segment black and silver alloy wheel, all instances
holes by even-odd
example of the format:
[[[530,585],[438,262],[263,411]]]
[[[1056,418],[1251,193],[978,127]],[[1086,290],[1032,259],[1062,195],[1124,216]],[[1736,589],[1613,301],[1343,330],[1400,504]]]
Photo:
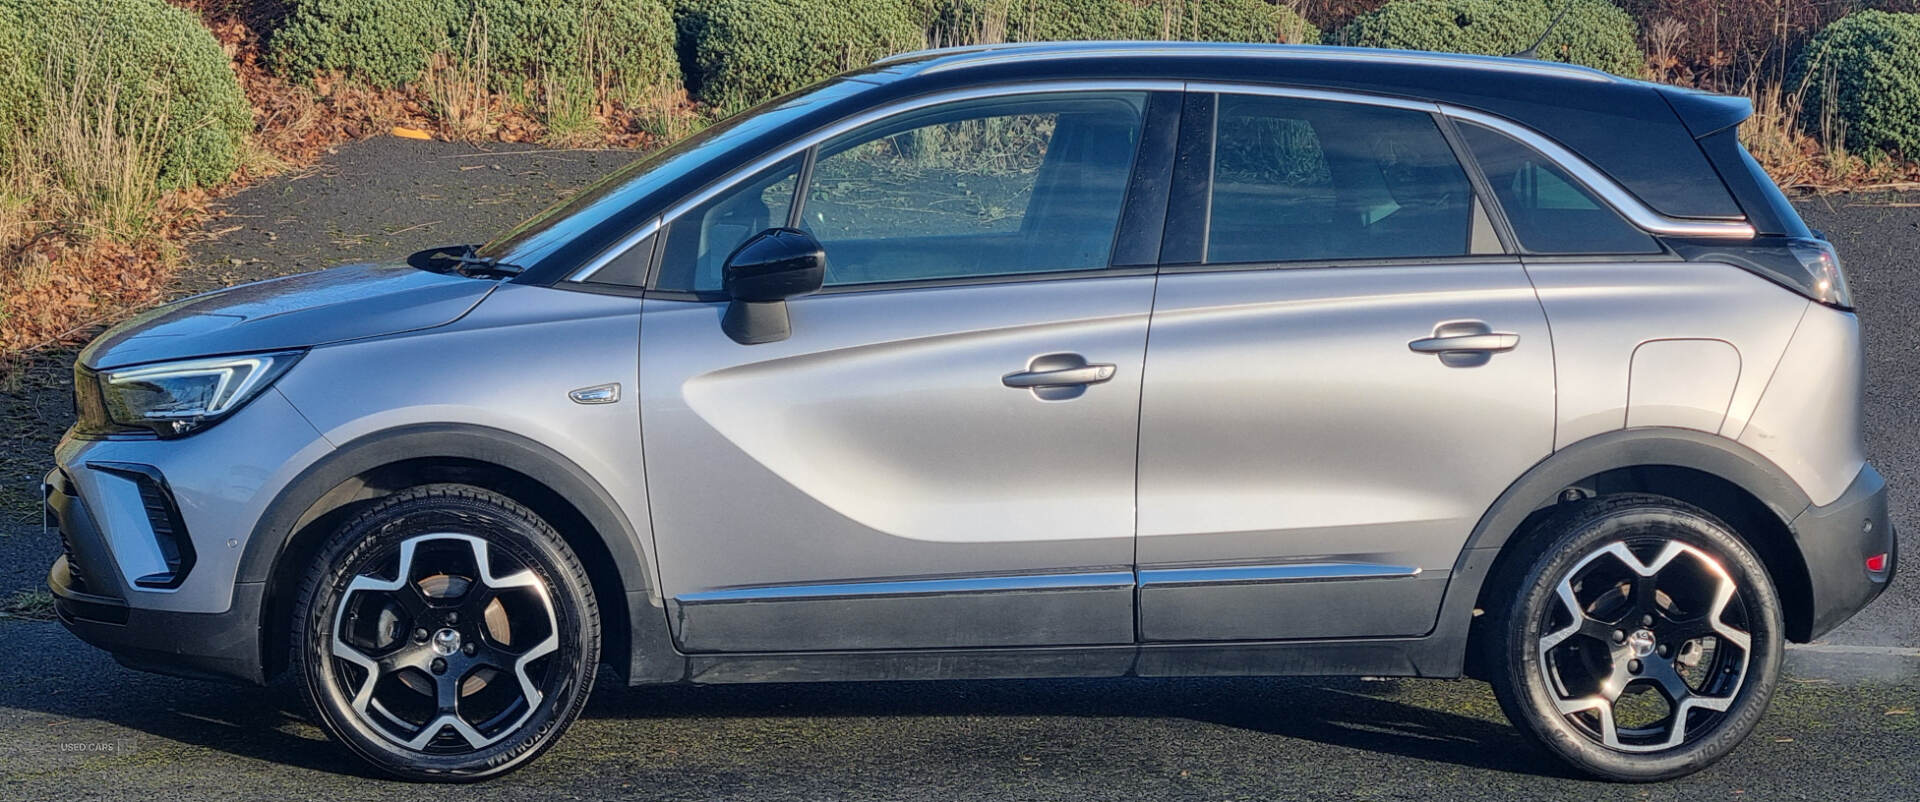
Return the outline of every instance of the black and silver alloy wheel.
[[[1726,755],[1757,724],[1776,683],[1783,640],[1780,601],[1762,564],[1749,546],[1711,514],[1663,497],[1623,495],[1564,505],[1532,532],[1524,550],[1505,562],[1494,586],[1512,594],[1507,604],[1491,609],[1481,631],[1491,682],[1508,716],[1527,734],[1583,771],[1613,780],[1658,780],[1690,773]]]
[[[1747,612],[1736,585],[1716,558],[1683,542],[1648,538],[1637,544],[1614,540],[1583,558],[1555,587],[1558,604],[1545,611],[1547,633],[1539,639],[1540,662],[1562,716],[1609,748],[1632,752],[1650,752],[1682,745],[1689,732],[1711,727],[1734,701],[1747,674],[1751,636],[1745,629]]]
[[[403,492],[382,501],[347,524],[325,546],[301,597],[296,619],[295,662],[322,723],[355,752],[386,771],[414,779],[471,780],[497,775],[521,765],[552,743],[584,703],[598,659],[597,613],[583,569],[559,536],[533,513],[505,498],[477,488],[435,484]]]

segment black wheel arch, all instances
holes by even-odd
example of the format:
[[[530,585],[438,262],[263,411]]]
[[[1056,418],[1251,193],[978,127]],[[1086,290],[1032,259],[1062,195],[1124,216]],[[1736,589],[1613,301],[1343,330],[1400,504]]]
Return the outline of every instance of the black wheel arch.
[[[1488,577],[1497,575],[1501,559],[1519,550],[1510,548],[1571,488],[1586,497],[1622,492],[1648,493],[1674,498],[1707,510],[1726,522],[1760,554],[1785,608],[1788,638],[1798,642],[1811,638],[1813,606],[1810,574],[1789,524],[1812,504],[1802,489],[1775,463],[1736,441],[1705,432],[1667,427],[1641,427],[1604,433],[1560,448],[1510,485],[1479,520],[1456,562],[1436,634],[1454,633],[1464,662],[1473,654],[1472,623],[1486,600]],[[1463,662],[1465,674],[1478,675],[1477,666]]]
[[[263,675],[271,678],[286,666],[287,648],[284,628],[305,560],[342,518],[369,501],[408,486],[445,481],[467,483],[500,492],[537,511],[560,531],[587,567],[604,617],[602,658],[635,681],[678,678],[685,663],[671,645],[665,609],[651,573],[652,565],[641,533],[602,485],[584,470],[553,449],[515,433],[479,425],[438,423],[407,426],[368,434],[340,446],[314,463],[279,491],[253,529],[240,559],[238,581],[265,583],[260,620]]]

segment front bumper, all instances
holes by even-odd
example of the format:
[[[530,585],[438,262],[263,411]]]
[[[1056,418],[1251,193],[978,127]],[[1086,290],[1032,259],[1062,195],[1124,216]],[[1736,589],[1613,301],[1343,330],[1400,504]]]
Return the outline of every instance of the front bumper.
[[[47,577],[59,618],[81,639],[112,652],[122,663],[156,672],[262,681],[261,623],[265,576],[243,576],[239,568],[245,549],[273,500],[291,480],[332,448],[275,388],[269,388],[230,418],[205,431],[174,440],[136,439],[85,440],[69,435],[55,449],[55,467],[45,481],[46,526],[60,534],[64,553]]]
[[[142,608],[126,603],[127,590],[110,550],[86,505],[57,468],[46,481],[46,523],[58,533],[64,549],[47,576],[58,620],[83,641],[110,652],[116,660],[129,667],[173,675],[263,683],[259,619],[264,592],[264,583],[241,583],[234,585],[231,606],[224,613],[196,613]]]
[[[1885,479],[1871,465],[1865,465],[1846,491],[1830,504],[1808,508],[1789,524],[1807,567],[1811,593],[1810,630],[1803,635],[1807,641],[1833,630],[1879,596],[1889,586],[1898,567],[1898,541],[1888,513]],[[1883,554],[1887,555],[1884,571],[1868,572],[1867,559]]]

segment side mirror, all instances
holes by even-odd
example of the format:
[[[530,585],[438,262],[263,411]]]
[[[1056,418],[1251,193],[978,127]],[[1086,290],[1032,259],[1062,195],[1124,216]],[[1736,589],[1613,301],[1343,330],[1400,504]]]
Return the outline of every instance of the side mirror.
[[[722,286],[732,299],[722,320],[723,331],[740,344],[756,344],[784,340],[791,334],[785,299],[814,292],[822,286],[827,262],[823,246],[810,234],[795,228],[772,228],[750,237],[729,255],[722,270]]]

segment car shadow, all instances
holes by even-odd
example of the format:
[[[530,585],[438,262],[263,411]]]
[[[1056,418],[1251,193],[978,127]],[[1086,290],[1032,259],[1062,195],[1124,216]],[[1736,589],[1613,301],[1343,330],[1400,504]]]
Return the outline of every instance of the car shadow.
[[[1205,728],[1229,728],[1228,739],[1267,735],[1418,760],[1524,775],[1567,777],[1566,768],[1529,744],[1501,718],[1486,685],[1476,682],[1334,678],[1113,679],[871,682],[808,684],[622,687],[602,682],[582,716],[588,723],[613,723],[616,742],[646,743],[648,751],[738,749],[737,762],[751,764],[756,739],[706,738],[702,732],[754,719],[928,718],[930,732],[949,725],[941,716],[959,720],[1056,718],[1157,720],[1155,749],[1197,748],[1221,735]],[[122,728],[177,744],[326,773],[362,777],[379,777],[314,727],[298,688],[285,678],[270,687],[235,686],[156,676],[120,667],[51,624],[6,623],[0,627],[0,648],[14,657],[0,663],[0,709],[36,712],[61,719],[66,738],[84,738],[91,729],[74,720],[101,722],[101,737],[125,737]],[[1102,752],[1124,746],[1104,739],[1099,730],[1070,748]],[[1196,722],[1203,727],[1165,726],[1167,720]]]
[[[698,686],[648,686],[597,693],[584,716],[595,719],[674,719],[872,717],[1087,717],[1185,720],[1248,732],[1413,759],[1520,775],[1568,779],[1580,777],[1526,740],[1502,716],[1487,684],[1475,681],[1333,678],[1121,678],[1048,680],[929,681]]]

